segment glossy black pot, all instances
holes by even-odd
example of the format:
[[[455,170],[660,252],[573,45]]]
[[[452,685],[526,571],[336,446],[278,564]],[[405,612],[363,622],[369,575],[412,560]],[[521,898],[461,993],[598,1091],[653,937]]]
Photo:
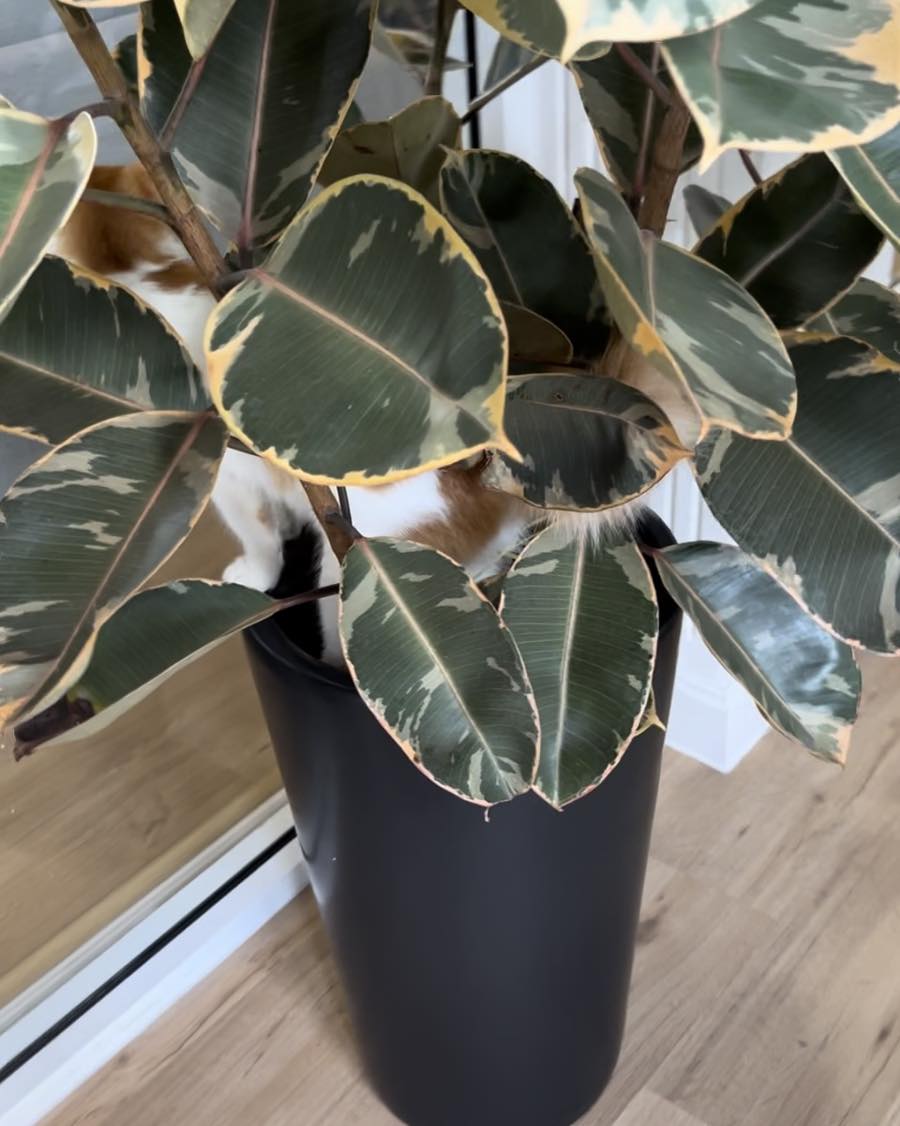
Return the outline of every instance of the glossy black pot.
[[[311,876],[312,886],[333,947],[368,1077],[387,1106],[409,1126],[569,1126],[597,1100],[613,1071],[622,1039],[634,946],[664,739],[655,727],[637,739],[604,785],[560,814],[531,793],[486,812],[434,786],[408,761],[367,710],[346,675],[305,657],[270,619],[247,635],[251,663]],[[663,591],[661,601],[661,632],[654,683],[657,711],[668,715],[677,653],[680,615]],[[673,542],[667,528],[648,517],[641,540],[658,547]]]

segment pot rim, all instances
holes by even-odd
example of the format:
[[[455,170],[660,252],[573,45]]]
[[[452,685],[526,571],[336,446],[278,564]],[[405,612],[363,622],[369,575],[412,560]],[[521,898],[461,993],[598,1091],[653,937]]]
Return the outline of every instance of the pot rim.
[[[274,615],[244,631],[252,636],[253,642],[268,653],[274,660],[294,671],[302,670],[308,677],[325,683],[331,687],[359,695],[347,668],[334,666],[308,654],[282,631]],[[652,510],[646,509],[641,512],[635,531],[635,537],[640,544],[659,549],[673,545],[677,542],[667,524]],[[659,634],[670,630],[678,616],[678,608],[659,581],[652,560],[648,560],[657,590],[660,615]]]

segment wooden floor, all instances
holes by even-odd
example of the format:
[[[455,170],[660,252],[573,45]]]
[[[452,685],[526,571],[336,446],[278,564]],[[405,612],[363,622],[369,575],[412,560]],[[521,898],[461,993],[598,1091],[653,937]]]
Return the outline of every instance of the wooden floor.
[[[280,787],[278,775],[239,639],[217,649],[179,674],[126,716],[93,739],[42,750],[16,764],[7,745],[0,745],[0,1007],[255,809]],[[235,554],[234,546],[210,513],[175,557],[152,581],[161,582],[172,576],[220,574],[222,562]]]
[[[625,1046],[613,1083],[582,1126],[899,1126],[900,1116],[900,664],[867,660],[867,696],[850,764],[842,773],[772,736],[726,778],[674,753],[667,757],[648,874]],[[187,1126],[388,1126],[396,1121],[377,1103],[361,1078],[332,963],[308,893],[294,902],[212,976],[109,1064],[48,1121],[54,1126]]]

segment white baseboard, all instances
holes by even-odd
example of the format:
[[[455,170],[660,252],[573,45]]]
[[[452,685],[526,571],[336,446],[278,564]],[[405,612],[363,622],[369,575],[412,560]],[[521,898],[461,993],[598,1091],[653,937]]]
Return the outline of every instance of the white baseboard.
[[[0,1087],[0,1126],[33,1126],[233,952],[307,885],[308,878],[296,839],[288,843],[18,1069]],[[264,821],[151,912],[65,979],[57,966],[58,986],[29,1007],[26,994],[14,1003],[21,1011],[19,1019],[9,1022],[0,1037],[0,1062],[13,1058],[83,999],[263,851],[289,827],[290,820],[282,800]]]
[[[730,772],[769,729],[749,695],[722,667],[709,652],[689,622],[684,622],[678,668],[666,739],[666,745],[725,773]]]

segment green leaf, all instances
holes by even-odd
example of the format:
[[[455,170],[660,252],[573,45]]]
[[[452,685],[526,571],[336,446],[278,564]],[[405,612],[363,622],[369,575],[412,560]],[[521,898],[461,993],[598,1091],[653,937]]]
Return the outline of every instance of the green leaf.
[[[798,334],[790,349],[798,380],[799,405],[792,435],[785,442],[761,444],[727,432],[714,432],[696,453],[696,467],[701,488],[714,514],[734,539],[831,631],[851,644],[890,654],[900,649],[900,473],[898,469],[897,420],[900,416],[900,372],[868,345],[845,337],[827,338]]]
[[[507,347],[500,308],[474,256],[443,218],[421,196],[401,184],[378,177],[354,177],[325,190],[298,215],[268,259],[219,304],[207,325],[208,382],[212,397],[231,430],[268,459],[312,482],[360,485],[379,484],[450,463],[491,446],[516,455],[502,428]]]
[[[386,27],[380,20],[376,20],[373,30],[372,41],[372,48],[410,71],[423,80],[427,72],[434,46],[433,36],[430,31]],[[465,69],[469,64],[449,56],[445,56],[443,72]]]
[[[584,233],[552,185],[520,158],[486,149],[449,154],[441,174],[440,192],[443,211],[473,249],[500,299],[523,306],[550,320],[565,332],[579,354],[593,355],[602,350],[607,334],[597,273]]]
[[[591,0],[590,4],[583,0],[462,0],[465,6],[508,38],[566,62],[590,45],[595,49],[597,41],[644,42],[682,36],[711,27],[744,12],[759,0]]]
[[[600,57],[586,62],[573,62],[571,66],[584,107],[609,172],[621,189],[627,193],[631,192],[635,179],[648,102],[652,98],[649,149],[652,153],[665,111],[635,72],[615,49]],[[696,126],[691,122],[682,155],[682,172],[696,163],[701,154],[702,142]],[[649,44],[634,44],[631,48],[648,67],[652,68],[653,46]],[[658,76],[663,85],[672,88],[665,67],[660,66]]]
[[[553,526],[530,541],[506,577],[500,613],[516,640],[535,694],[540,719],[541,749],[535,790],[557,809],[595,789],[613,768],[638,730],[648,705],[658,629],[658,612],[651,576],[635,544],[604,547],[589,539],[573,537]]]
[[[888,132],[865,145],[843,148],[827,153],[852,190],[860,206],[881,229],[896,247],[900,250],[900,124]]]
[[[688,215],[698,236],[703,237],[709,230],[732,205],[730,201],[724,197],[712,192],[698,184],[690,184],[685,187],[683,194]]]
[[[693,250],[695,254],[728,273],[754,297],[779,328],[797,328],[847,290],[875,256],[883,243],[881,233],[857,207],[848,189],[824,155],[810,153],[763,182],[728,210]]]
[[[483,83],[483,89],[486,91],[503,81],[535,58],[535,52],[525,46],[500,36],[497,41],[489,63],[488,70]]]
[[[174,0],[182,24],[185,40],[191,55],[195,58],[199,58],[205,54],[219,31],[235,0]]]
[[[178,671],[231,636],[279,611],[279,602],[264,594],[233,583],[220,583],[188,578],[145,590],[131,597],[100,627],[87,666],[67,695],[78,717],[86,719],[52,739],[53,745],[93,735],[108,726]]]
[[[354,0],[306,0],[301,4],[280,0],[236,0],[205,58],[191,72],[191,61],[172,0],[153,0],[142,5],[139,66],[142,106],[153,128],[171,134],[170,148],[177,169],[191,195],[218,228],[231,240],[246,246],[271,242],[287,225],[306,198],[351,101],[370,45],[370,4]],[[166,125],[189,71],[195,84],[192,93]]]
[[[426,97],[404,109],[386,121],[363,123],[339,133],[317,179],[320,184],[329,185],[341,179],[362,173],[379,175],[400,181],[420,192],[433,203],[437,204],[440,171],[445,159],[445,148],[455,148],[459,143],[460,126],[458,117],[452,106],[443,97]]]
[[[510,362],[561,363],[566,364],[573,358],[573,348],[571,342],[562,331],[545,318],[522,306],[507,302],[500,302],[509,338]]]
[[[693,622],[714,656],[749,692],[769,722],[783,734],[801,743],[819,757],[841,763],[845,761],[851,729],[857,715],[861,686],[860,674],[851,650],[814,622],[763,568],[737,548],[721,544],[702,542],[672,546],[654,555],[659,573],[670,593]]]
[[[226,432],[214,415],[177,412],[150,412],[114,418],[82,431],[35,463],[10,489],[0,507],[0,727],[28,711],[32,714],[64,694],[86,668],[97,629],[171,554],[188,533],[207,503],[224,449]]]
[[[873,139],[900,121],[900,14],[895,0],[765,0],[716,29],[663,43],[663,54],[704,138],[703,172],[724,149],[737,148],[782,151],[819,151]]]
[[[0,319],[4,315],[37,265],[55,233],[67,221],[86,183],[95,159],[97,139],[89,114],[81,113],[67,126],[6,106],[0,107]]]
[[[619,328],[634,348],[665,376],[679,379],[700,415],[700,436],[711,426],[719,426],[757,437],[782,438],[789,432],[795,408],[795,386],[789,358],[774,327],[758,304],[728,276],[689,253],[649,236],[642,242],[642,235],[618,191],[598,173],[582,168],[576,175],[587,233],[594,249],[605,297]]]
[[[900,370],[900,296],[891,290],[873,281],[864,278],[859,280],[845,295],[807,327],[827,333],[850,336],[868,343]]]
[[[445,556],[416,544],[385,540],[361,540],[350,549],[343,564],[340,625],[344,653],[356,685],[371,710],[411,760],[439,785],[480,806],[509,800],[529,789],[534,779],[538,750],[538,721],[532,692],[518,651],[508,630],[462,569]]]
[[[127,290],[60,259],[48,256],[41,262],[0,328],[0,428],[55,445],[97,421],[140,410],[199,410],[209,405],[201,378],[180,340],[158,315]]]
[[[646,396],[617,380],[596,376],[549,374],[510,378],[505,417],[510,436],[524,458],[520,464],[497,455],[482,475],[485,484],[519,496],[531,504],[545,508],[576,510],[597,510],[625,503],[654,486],[686,453],[662,412]]]

